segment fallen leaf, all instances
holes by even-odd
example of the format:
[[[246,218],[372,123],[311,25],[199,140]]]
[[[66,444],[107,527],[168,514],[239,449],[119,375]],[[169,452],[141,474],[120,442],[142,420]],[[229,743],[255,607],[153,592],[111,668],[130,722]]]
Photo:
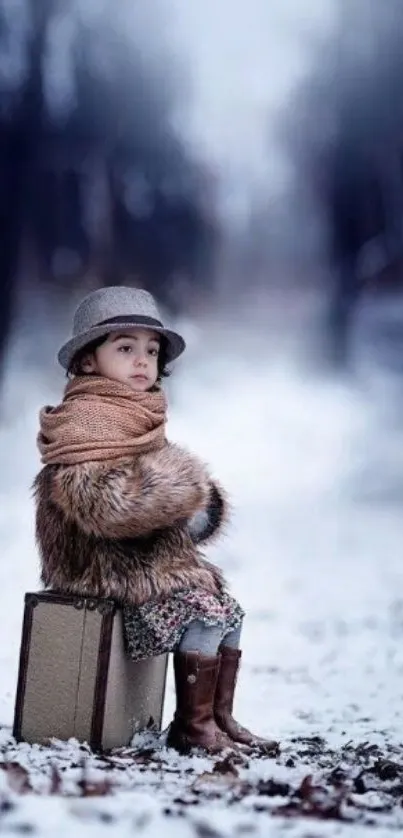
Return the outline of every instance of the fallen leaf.
[[[198,776],[190,788],[196,793],[217,794],[221,794],[223,787],[228,788],[238,784],[238,780],[237,777],[230,773],[222,773],[204,772]]]
[[[224,775],[230,775],[234,777],[238,777],[239,773],[237,769],[234,764],[232,757],[228,755],[222,760],[216,762],[213,768],[213,773],[216,773]]]
[[[258,795],[271,797],[276,796],[282,796],[287,797],[290,793],[290,785],[287,783],[281,782],[271,779],[267,780],[259,780],[257,784],[257,791]]]
[[[33,791],[32,786],[29,779],[29,775],[27,770],[17,762],[6,762],[0,763],[0,767],[6,774],[8,784],[11,790],[19,794],[25,794]]]
[[[84,779],[79,780],[77,784],[80,789],[82,797],[89,797],[106,796],[110,794],[113,788],[113,784],[109,780],[97,781],[97,782]]]
[[[223,833],[219,832],[212,826],[207,822],[203,821],[197,822],[193,822],[193,827],[197,838],[222,838]]]
[[[82,776],[77,782],[78,787],[80,790],[82,797],[91,797],[106,796],[111,793],[114,784],[109,780],[107,778],[99,781],[92,781],[88,779],[86,771],[86,765],[84,761],[82,768]]]
[[[295,793],[293,798],[289,803],[272,810],[272,814],[279,815],[285,817],[299,817],[301,816],[310,817],[322,820],[330,820],[347,821],[351,820],[342,810],[342,806],[347,800],[347,789],[335,791],[326,787],[313,784],[312,776],[308,775],[303,779],[301,784]]]
[[[60,773],[58,769],[55,765],[52,765],[51,772],[51,779],[49,791],[49,795],[55,795],[60,794],[62,785],[62,778]]]

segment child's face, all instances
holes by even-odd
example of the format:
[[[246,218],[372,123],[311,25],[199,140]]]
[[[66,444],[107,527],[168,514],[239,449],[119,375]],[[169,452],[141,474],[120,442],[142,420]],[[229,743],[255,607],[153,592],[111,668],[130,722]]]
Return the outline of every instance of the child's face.
[[[158,357],[160,345],[160,338],[157,332],[141,328],[130,328],[121,333],[117,332],[109,334],[107,340],[82,362],[82,369],[84,373],[90,373],[100,375],[125,384],[135,391],[143,392],[151,388],[156,382],[158,375]]]

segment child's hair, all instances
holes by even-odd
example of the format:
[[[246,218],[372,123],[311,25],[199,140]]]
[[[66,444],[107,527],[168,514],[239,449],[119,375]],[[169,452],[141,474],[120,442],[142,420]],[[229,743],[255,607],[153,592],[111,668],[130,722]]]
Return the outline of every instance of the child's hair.
[[[85,357],[95,352],[98,347],[105,343],[108,337],[108,333],[94,340],[87,344],[75,354],[67,370],[67,377],[71,378],[75,376],[88,374],[83,372],[82,367],[82,363]],[[167,362],[166,358],[167,354],[167,350],[166,341],[162,335],[158,356],[158,376],[157,380],[158,382],[164,377],[168,377],[171,373],[167,368]]]

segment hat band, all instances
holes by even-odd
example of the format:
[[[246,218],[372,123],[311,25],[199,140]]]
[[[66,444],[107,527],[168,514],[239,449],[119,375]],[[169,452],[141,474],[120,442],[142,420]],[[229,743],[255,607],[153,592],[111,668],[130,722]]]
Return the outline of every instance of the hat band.
[[[162,323],[158,320],[144,315],[129,315],[125,316],[116,316],[94,324],[94,327],[106,325],[112,325],[121,323],[127,325],[131,323],[136,326],[142,325],[146,326],[164,328]]]

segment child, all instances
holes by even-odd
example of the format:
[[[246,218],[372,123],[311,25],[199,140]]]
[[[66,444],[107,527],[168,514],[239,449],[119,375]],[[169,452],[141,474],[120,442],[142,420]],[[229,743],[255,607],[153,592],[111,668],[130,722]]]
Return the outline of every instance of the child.
[[[153,296],[141,289],[109,286],[89,294],[80,304],[74,316],[73,337],[61,348],[57,359],[70,376],[60,405],[41,409],[38,445],[44,466],[35,481],[36,532],[41,558],[42,580],[47,588],[71,594],[111,598],[122,604],[128,654],[135,659],[173,651],[177,706],[166,744],[184,753],[197,746],[213,754],[240,743],[271,752],[276,744],[258,738],[233,720],[232,707],[240,656],[239,645],[243,613],[238,603],[227,594],[221,571],[204,559],[197,545],[208,541],[219,532],[227,514],[223,492],[200,460],[165,439],[166,403],[160,380],[167,374],[166,366],[185,350],[184,338],[163,326]]]

